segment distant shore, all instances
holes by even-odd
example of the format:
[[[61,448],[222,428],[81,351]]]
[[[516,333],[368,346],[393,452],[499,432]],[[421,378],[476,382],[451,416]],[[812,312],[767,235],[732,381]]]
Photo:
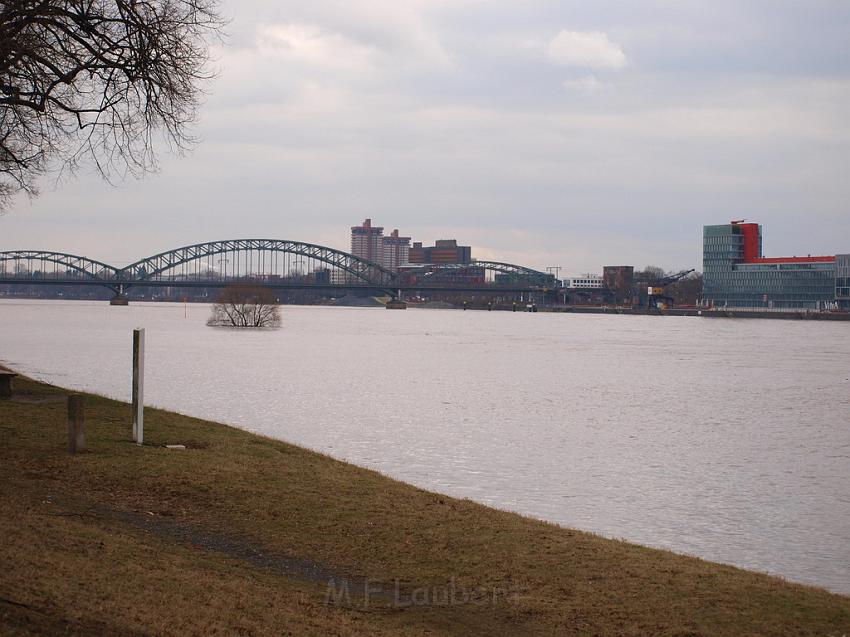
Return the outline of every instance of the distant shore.
[[[0,401],[0,495],[2,501],[0,571],[0,632],[23,634],[221,634],[460,635],[612,634],[631,635],[841,635],[850,631],[850,598],[753,572],[600,537],[426,491],[304,449],[227,426],[148,408],[143,448],[131,443],[128,405],[87,394],[86,454],[67,454],[65,390],[19,377],[13,399]]]
[[[809,320],[850,321],[850,312],[827,312],[800,310],[779,311],[775,310],[749,310],[688,308],[670,308],[666,309],[596,306],[537,306],[535,311],[550,313],[599,314],[618,315],[661,316],[686,316],[708,318],[772,319],[791,320]],[[533,308],[528,303],[517,303],[515,307],[505,303],[489,306],[483,303],[469,303],[465,309],[480,311],[484,310],[503,311],[528,312]],[[441,302],[424,304],[420,306],[412,304],[408,307],[427,309],[464,309],[463,305]]]
[[[590,307],[575,306],[564,308],[541,308],[541,311],[576,313],[611,314],[649,315],[654,316],[689,316],[709,318],[770,319],[793,320],[811,320],[850,321],[850,313],[828,312],[819,312],[800,310],[783,311],[751,310],[704,309],[682,308],[658,309]]]

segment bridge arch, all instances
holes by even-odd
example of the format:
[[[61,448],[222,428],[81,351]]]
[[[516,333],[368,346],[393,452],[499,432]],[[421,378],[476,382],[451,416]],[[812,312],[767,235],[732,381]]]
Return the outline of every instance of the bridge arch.
[[[542,283],[556,282],[554,275],[520,265],[503,262],[484,260],[472,261],[476,265],[503,274],[526,277],[531,279],[538,280]]]
[[[257,274],[266,274],[277,271],[278,262],[269,255],[286,254],[311,260],[339,270],[365,287],[391,288],[395,282],[395,274],[379,265],[348,253],[321,245],[288,240],[268,239],[236,239],[201,243],[177,248],[144,258],[121,269],[117,275],[128,284],[142,283],[162,280],[170,270],[173,274],[178,268],[186,276],[186,265],[206,261],[209,266],[211,257],[230,254],[235,257],[235,265],[229,266],[230,260],[220,259],[227,262],[217,270],[222,279],[230,277],[238,279],[240,274],[251,275],[254,268],[258,267]]]
[[[108,264],[82,256],[57,252],[26,250],[0,251],[0,275],[4,278],[19,278],[15,276],[9,276],[7,263],[12,262],[16,264],[26,263],[32,275],[32,271],[30,267],[33,262],[51,263],[55,265],[64,267],[66,272],[74,272],[94,282],[110,285],[115,283],[118,278],[118,269]],[[26,279],[35,279],[35,277],[20,277]]]
[[[484,260],[473,260],[468,263],[432,264],[423,267],[429,268],[431,272],[436,273],[473,267],[478,267],[496,274],[508,276],[515,282],[520,281],[533,284],[542,287],[555,287],[557,280],[553,275],[520,265],[503,262]]]

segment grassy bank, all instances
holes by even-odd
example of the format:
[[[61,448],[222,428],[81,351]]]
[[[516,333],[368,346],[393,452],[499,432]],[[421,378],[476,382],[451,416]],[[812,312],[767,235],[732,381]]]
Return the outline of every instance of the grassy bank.
[[[63,391],[25,379],[16,380],[16,398],[0,405],[0,634],[146,635],[150,634],[339,635],[798,635],[839,636],[850,632],[850,599],[754,573],[590,535],[428,492],[306,450],[229,427],[156,410],[148,410],[144,448],[130,443],[129,406],[99,397],[87,397],[87,454],[68,455]],[[166,444],[186,444],[185,451],[165,449]]]

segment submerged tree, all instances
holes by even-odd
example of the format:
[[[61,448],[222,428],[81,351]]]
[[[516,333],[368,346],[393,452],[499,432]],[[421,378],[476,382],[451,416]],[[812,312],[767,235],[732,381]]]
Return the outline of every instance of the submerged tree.
[[[206,324],[212,326],[247,327],[278,327],[280,323],[279,304],[275,295],[269,288],[255,285],[235,285],[227,288],[220,294],[212,308],[212,313]]]
[[[155,167],[154,138],[158,130],[178,153],[193,143],[187,127],[195,120],[202,82],[212,77],[208,69],[209,39],[219,34],[223,23],[218,13],[218,0],[13,0],[0,3],[0,211],[17,191],[35,194],[35,181],[55,163],[72,170],[86,159],[108,180],[113,173],[140,175]]]

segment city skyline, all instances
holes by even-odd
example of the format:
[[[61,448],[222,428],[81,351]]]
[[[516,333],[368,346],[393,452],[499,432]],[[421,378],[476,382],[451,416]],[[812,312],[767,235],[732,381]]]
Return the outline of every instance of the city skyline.
[[[475,248],[478,258],[499,258],[536,267],[561,266],[572,272],[597,272],[607,263],[655,264],[674,271],[701,262],[701,225],[743,218],[757,219],[767,227],[771,254],[840,253],[850,235],[850,185],[843,178],[843,159],[850,151],[850,125],[842,113],[850,95],[850,8],[834,1],[801,7],[795,3],[694,3],[674,8],[656,1],[631,10],[614,3],[475,3],[367,2],[358,5],[254,2],[225,4],[230,36],[216,51],[219,78],[210,84],[197,131],[202,142],[184,159],[162,155],[160,174],[111,186],[85,171],[75,178],[41,180],[42,195],[31,203],[22,196],[0,220],[0,248],[69,249],[111,262],[180,245],[231,237],[263,237],[302,240],[348,249],[338,230],[358,218],[389,219],[408,236],[440,238],[453,235]]]
[[[348,240],[320,243],[310,238],[281,240],[300,242],[338,250],[372,262],[395,272],[399,266],[413,266],[432,263],[470,263],[493,260],[509,262],[498,254],[485,256],[477,254],[478,250],[475,246],[464,246],[455,238],[450,239],[442,238],[432,239],[434,245],[426,246],[427,241],[415,241],[416,237],[402,236],[398,228],[394,228],[389,234],[384,234],[385,227],[374,224],[372,218],[366,218],[357,226],[349,226]],[[597,270],[582,270],[556,265],[537,266],[526,263],[516,263],[542,272],[559,273],[558,278],[565,279],[587,277],[595,277],[601,279],[603,270],[613,266],[609,263],[604,264]],[[764,253],[765,260],[784,261],[790,259],[809,260],[813,257],[835,257],[804,249],[783,254],[775,251]],[[84,254],[60,245],[55,248],[56,252],[107,262],[98,253]],[[154,250],[151,255],[210,242],[203,240]],[[648,257],[643,261],[639,260],[628,266],[638,270],[644,268],[660,267]],[[116,267],[125,267],[136,261],[138,254],[131,257],[124,255],[111,263]],[[219,238],[212,241],[247,240],[280,240],[274,237],[246,237]],[[746,223],[746,219],[730,221],[734,224],[759,227],[759,248],[761,251],[762,223]],[[702,272],[704,252],[700,251],[699,261],[693,264],[693,269]],[[433,250],[451,252],[435,259],[427,258]],[[365,231],[369,234],[358,241],[355,231]],[[661,268],[672,273],[682,269]],[[18,247],[13,250],[28,250],[34,247],[30,246],[24,248]],[[8,248],[0,244],[0,251]],[[399,252],[399,246],[403,246],[403,252]],[[798,240],[797,247],[803,245]]]

